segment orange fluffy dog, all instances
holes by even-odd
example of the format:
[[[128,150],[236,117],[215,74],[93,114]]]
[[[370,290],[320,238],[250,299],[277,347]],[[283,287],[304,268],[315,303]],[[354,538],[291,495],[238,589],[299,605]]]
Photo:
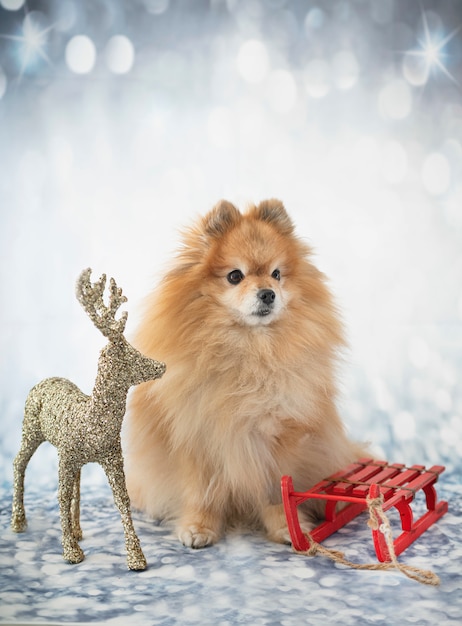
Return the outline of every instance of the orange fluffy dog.
[[[311,264],[309,248],[294,234],[294,227],[280,200],[267,200],[241,214],[231,203],[223,201],[188,231],[174,265],[149,302],[134,343],[145,354],[168,363],[164,378],[135,388],[128,410],[125,438],[127,483],[133,505],[157,518],[174,519],[181,542],[196,549],[214,543],[228,526],[241,522],[266,529],[269,539],[280,542],[290,541],[281,501],[280,476],[291,475],[297,490],[304,490],[366,452],[347,438],[336,408],[336,354],[343,345],[342,329],[322,274]],[[307,511],[303,528],[310,529],[314,512]]]

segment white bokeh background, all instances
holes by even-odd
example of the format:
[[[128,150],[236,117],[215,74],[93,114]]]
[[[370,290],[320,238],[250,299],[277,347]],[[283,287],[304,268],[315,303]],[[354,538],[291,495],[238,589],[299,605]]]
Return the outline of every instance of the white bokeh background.
[[[371,440],[377,453],[390,461],[448,465],[448,479],[461,480],[462,429],[462,2],[458,0],[145,0],[0,0],[0,472],[11,479],[11,461],[19,445],[23,403],[31,385],[49,375],[67,376],[89,393],[94,379],[98,350],[104,343],[74,298],[74,280],[85,266],[114,276],[128,297],[128,334],[133,331],[142,297],[156,284],[177,243],[177,230],[224,197],[241,206],[272,196],[281,197],[297,225],[299,234],[313,245],[318,266],[327,274],[343,314],[351,346],[343,370],[341,410],[354,437]],[[56,471],[55,453],[45,447],[36,457],[34,477],[46,479]]]

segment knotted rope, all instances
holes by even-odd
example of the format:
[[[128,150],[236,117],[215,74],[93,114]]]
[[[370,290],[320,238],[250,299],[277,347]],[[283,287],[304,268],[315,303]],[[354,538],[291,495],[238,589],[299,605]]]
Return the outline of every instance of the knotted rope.
[[[335,562],[357,570],[385,570],[396,569],[411,579],[415,580],[420,583],[435,586],[440,585],[440,580],[437,575],[431,571],[399,563],[395,554],[392,532],[389,520],[383,510],[384,497],[381,493],[378,497],[374,498],[367,497],[366,501],[368,506],[369,514],[368,526],[374,530],[378,530],[383,533],[386,543],[391,561],[386,563],[362,564],[353,563],[345,558],[344,553],[336,550],[326,548],[315,541],[309,533],[305,533],[310,543],[310,548],[305,551],[297,551],[298,553],[313,556],[319,554],[328,558]],[[382,523],[379,525],[378,517]]]

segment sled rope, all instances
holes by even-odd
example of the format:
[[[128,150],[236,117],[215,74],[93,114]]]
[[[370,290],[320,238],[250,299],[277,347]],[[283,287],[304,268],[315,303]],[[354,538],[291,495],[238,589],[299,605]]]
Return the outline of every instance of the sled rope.
[[[384,496],[381,493],[378,497],[374,498],[367,497],[366,501],[368,506],[369,514],[368,526],[374,530],[378,530],[384,534],[391,561],[386,563],[360,564],[354,563],[345,558],[344,553],[336,550],[326,548],[312,538],[310,533],[305,533],[310,543],[310,548],[305,551],[294,550],[298,553],[313,556],[319,554],[328,558],[335,562],[357,570],[384,570],[396,569],[409,578],[426,585],[437,586],[441,583],[438,576],[431,571],[403,564],[398,562],[395,551],[390,523],[383,509]]]

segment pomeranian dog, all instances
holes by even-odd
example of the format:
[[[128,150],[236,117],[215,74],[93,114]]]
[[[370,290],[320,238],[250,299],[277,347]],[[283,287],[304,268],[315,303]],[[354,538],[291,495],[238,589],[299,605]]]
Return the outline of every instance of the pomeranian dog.
[[[200,548],[215,542],[228,527],[243,524],[264,529],[271,540],[290,543],[281,497],[280,480],[284,474],[292,476],[296,490],[305,490],[350,462],[366,455],[362,447],[348,439],[336,408],[336,366],[339,349],[344,346],[342,327],[323,276],[311,262],[311,249],[295,235],[293,224],[281,202],[272,198],[250,208],[243,214],[231,203],[223,201],[185,233],[183,244],[171,269],[148,301],[134,344],[142,353],[166,362],[168,368],[162,379],[140,385],[131,394],[124,433],[127,485],[133,506],[157,518],[173,520],[180,540],[188,547]],[[311,529],[317,511],[307,510],[301,527]]]

